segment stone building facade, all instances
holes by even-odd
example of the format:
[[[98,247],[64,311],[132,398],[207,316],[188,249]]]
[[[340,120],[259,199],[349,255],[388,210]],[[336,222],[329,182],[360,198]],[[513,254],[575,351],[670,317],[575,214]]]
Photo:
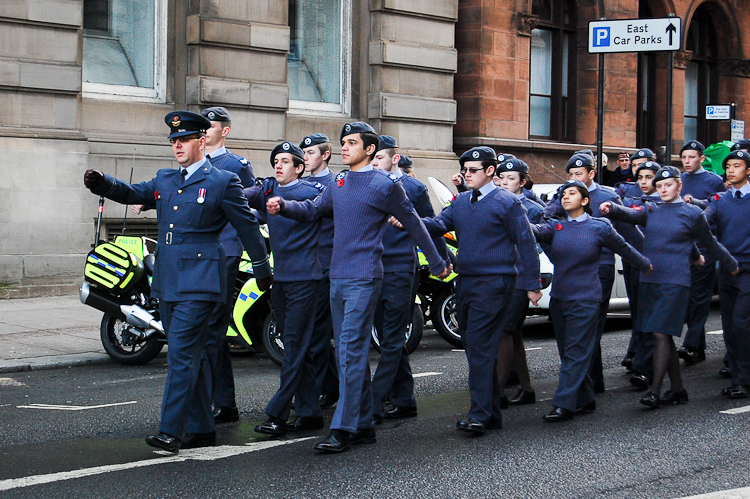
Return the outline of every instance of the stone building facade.
[[[739,28],[748,22],[747,3],[739,0],[292,0],[11,0],[0,2],[0,238],[0,296],[14,297],[75,291],[80,278],[83,259],[93,240],[98,199],[82,187],[82,172],[91,167],[136,182],[151,178],[157,169],[175,166],[162,117],[169,111],[221,105],[229,109],[233,122],[228,148],[250,159],[258,176],[270,175],[269,152],[281,140],[299,141],[307,133],[324,132],[336,141],[342,123],[356,119],[369,120],[380,132],[398,137],[402,150],[414,158],[418,177],[436,176],[447,182],[456,168],[456,155],[474,145],[485,144],[528,160],[537,181],[559,182],[561,165],[573,150],[591,146],[595,141],[597,58],[586,53],[589,20],[675,15],[682,19],[685,50],[677,54],[674,75],[674,143],[680,144],[687,130],[701,140],[712,141],[728,136],[727,123],[707,124],[695,109],[705,104],[736,102],[738,119],[749,109],[744,97],[750,69],[748,38]],[[666,56],[619,54],[606,57],[605,143],[607,151],[663,144],[664,127]],[[120,232],[125,207],[107,201],[103,212],[108,233]],[[129,229],[154,232],[152,215],[127,216]],[[334,148],[334,170],[341,166]]]

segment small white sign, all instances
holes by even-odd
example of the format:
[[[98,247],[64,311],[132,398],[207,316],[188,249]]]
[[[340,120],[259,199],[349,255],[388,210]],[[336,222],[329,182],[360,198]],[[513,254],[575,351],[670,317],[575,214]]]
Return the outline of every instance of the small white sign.
[[[588,49],[589,53],[638,52],[655,51],[675,51],[680,49],[681,43],[681,18],[677,17],[646,19],[613,20],[595,21],[589,22],[589,40]]]
[[[731,142],[737,142],[744,139],[745,122],[742,120],[732,120],[731,125]]]
[[[706,105],[706,120],[729,120],[731,117],[731,106],[727,105]]]

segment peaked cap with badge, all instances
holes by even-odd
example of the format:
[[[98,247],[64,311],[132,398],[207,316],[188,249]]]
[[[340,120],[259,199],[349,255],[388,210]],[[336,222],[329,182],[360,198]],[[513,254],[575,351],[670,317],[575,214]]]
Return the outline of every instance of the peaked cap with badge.
[[[170,139],[202,133],[211,128],[211,122],[206,118],[199,114],[187,111],[177,111],[166,114],[164,121],[170,128],[170,133],[168,137]]]

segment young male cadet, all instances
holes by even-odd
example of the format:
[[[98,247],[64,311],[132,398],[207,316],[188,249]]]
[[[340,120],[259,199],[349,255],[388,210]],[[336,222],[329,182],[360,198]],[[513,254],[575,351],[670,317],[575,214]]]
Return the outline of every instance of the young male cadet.
[[[318,303],[310,349],[314,367],[314,375],[319,396],[321,408],[326,409],[332,407],[338,399],[338,380],[337,361],[331,342],[333,335],[330,302],[330,281],[329,276],[333,245],[334,224],[331,218],[321,219],[318,248],[318,255],[322,272],[322,278],[320,282]],[[305,179],[313,183],[318,183],[325,189],[333,184],[334,175],[328,167],[332,151],[330,140],[326,135],[318,133],[304,137],[299,146],[304,153],[305,171],[310,175]]]
[[[607,248],[603,248],[599,271],[599,277],[602,289],[597,330],[596,347],[592,363],[591,374],[595,392],[602,393],[605,389],[603,375],[600,341],[604,330],[615,273],[615,262],[614,253]],[[594,181],[596,174],[593,156],[586,154],[574,154],[565,166],[570,180],[580,180],[588,188],[591,198],[591,206],[594,217],[602,217],[599,207],[603,202],[609,201],[621,205],[622,201],[613,188],[600,185]],[[629,242],[642,238],[642,234],[632,225],[617,223],[613,222],[616,230]],[[548,204],[544,214],[549,216],[561,218],[566,215],[557,196]]]
[[[750,140],[746,139],[742,139],[732,145],[731,149],[732,153],[733,151],[742,150],[746,152],[750,152]]]
[[[630,157],[630,169],[633,173],[633,179],[621,182],[615,186],[615,192],[622,198],[629,197],[636,198],[641,196],[642,194],[639,184],[638,184],[635,172],[639,166],[649,161],[656,162],[656,155],[650,148],[644,148],[637,151],[632,155]]]
[[[239,412],[237,408],[232,367],[226,335],[232,309],[233,293],[227,292],[227,302],[216,304],[209,325],[209,335],[207,339],[206,348],[211,370],[211,382],[214,422],[219,423],[239,421]],[[225,141],[231,130],[231,120],[228,111],[223,107],[209,107],[200,114],[211,122],[211,127],[206,130],[206,157],[215,168],[232,172],[238,176],[243,187],[254,186],[255,179],[252,167],[248,160],[227,150],[225,146]],[[220,240],[224,246],[226,255],[226,268],[228,289],[232,289],[238,274],[243,248],[237,232],[231,224],[227,224],[222,232]]]
[[[529,299],[536,304],[541,296],[540,287],[539,261],[534,238],[522,202],[506,190],[495,186],[493,179],[497,162],[494,150],[485,146],[469,149],[458,160],[469,191],[460,193],[452,203],[436,217],[423,219],[425,225],[434,236],[455,230],[461,248],[457,256],[456,270],[459,274],[456,289],[458,323],[469,366],[469,385],[471,405],[465,418],[457,422],[457,429],[481,436],[488,429],[498,429],[503,426],[500,411],[500,393],[496,370],[499,343],[503,327],[503,313],[516,287],[527,290]],[[522,260],[523,273],[518,276],[515,265],[517,256]]]
[[[84,184],[94,193],[124,204],[156,204],[159,234],[152,288],[153,296],[160,299],[160,316],[169,341],[168,358],[169,367],[162,404],[161,424],[157,435],[149,436],[145,441],[151,446],[173,452],[180,449],[214,445],[215,429],[209,395],[208,362],[205,349],[209,322],[216,304],[226,301],[227,291],[225,253],[219,237],[227,222],[233,225],[253,263],[253,268],[260,289],[268,289],[273,281],[264,240],[258,229],[258,223],[249,208],[238,177],[233,173],[216,169],[205,158],[205,132],[210,126],[210,121],[194,112],[179,111],[167,114],[165,121],[171,130],[172,151],[181,168],[158,170],[156,178],[139,184],[131,185],[94,170],[88,170],[84,176]]]
[[[317,450],[326,453],[338,453],[349,449],[350,443],[372,443],[376,441],[373,416],[373,405],[368,354],[374,311],[382,280],[382,235],[389,216],[395,216],[405,224],[410,235],[426,255],[433,275],[444,278],[453,270],[440,256],[409,201],[403,188],[395,177],[373,169],[371,163],[379,142],[377,134],[369,124],[362,122],[345,124],[340,135],[343,164],[350,167],[350,171],[336,175],[335,185],[327,189],[314,201],[287,201],[277,197],[269,199],[268,214],[280,214],[297,220],[306,221],[333,215],[334,223],[334,242],[330,273],[331,287],[331,303],[336,351],[339,370],[339,399],[328,436],[313,447]]]
[[[284,343],[284,357],[280,375],[280,387],[265,409],[268,420],[254,428],[256,432],[279,436],[290,430],[305,430],[323,428],[323,415],[318,401],[319,391],[315,382],[312,357],[310,351],[315,315],[310,312],[316,310],[322,273],[317,251],[320,228],[320,221],[302,222],[269,213],[266,217],[274,260],[275,280],[271,292],[271,301],[276,320],[276,324]],[[303,151],[289,142],[282,142],[271,151],[270,161],[274,168],[274,178],[266,178],[262,184],[244,189],[250,207],[265,213],[268,199],[278,196],[283,199],[301,201],[316,198],[324,188],[320,185],[316,185],[300,180],[305,168]],[[294,397],[295,411],[299,416],[294,422],[287,424]]]
[[[457,173],[452,176],[452,180],[459,193],[465,192],[469,189],[463,176],[461,173]],[[524,188],[523,192],[525,197],[539,204],[546,206],[546,205],[533,190]],[[517,159],[515,155],[508,153],[501,153],[496,156],[497,164],[503,163],[509,160]]]
[[[382,422],[382,418],[391,419],[417,416],[417,408],[412,373],[404,340],[408,325],[413,316],[417,283],[415,279],[417,256],[414,242],[407,233],[388,224],[385,228],[382,240],[384,250],[382,254],[383,276],[375,313],[375,325],[379,332],[381,354],[372,381],[375,422]],[[379,146],[372,163],[375,168],[394,176],[401,184],[418,215],[422,217],[435,217],[426,186],[416,179],[402,173],[399,168],[400,160],[396,138],[382,134],[379,138]],[[441,255],[447,255],[447,249],[442,235],[432,239]],[[389,399],[393,407],[386,411],[385,406]]]
[[[719,294],[723,332],[731,377],[731,386],[722,390],[722,394],[734,399],[750,397],[750,223],[750,183],[748,183],[748,168],[750,168],[750,153],[743,150],[735,150],[723,159],[723,165],[727,179],[733,187],[727,192],[722,192],[711,197],[709,206],[705,211],[706,218],[714,229],[717,239],[739,263],[739,274],[733,275],[727,268],[719,267]]]
[[[709,315],[715,275],[716,260],[699,243],[698,248],[705,259],[705,264],[700,267],[693,264],[691,270],[690,302],[686,319],[687,329],[682,346],[678,353],[680,357],[688,366],[705,360],[705,324]],[[707,200],[716,193],[727,191],[722,178],[714,173],[706,170],[701,166],[705,158],[704,154],[705,148],[700,142],[694,140],[684,144],[680,151],[683,167],[685,171],[681,174],[683,199],[688,202],[696,200]]]

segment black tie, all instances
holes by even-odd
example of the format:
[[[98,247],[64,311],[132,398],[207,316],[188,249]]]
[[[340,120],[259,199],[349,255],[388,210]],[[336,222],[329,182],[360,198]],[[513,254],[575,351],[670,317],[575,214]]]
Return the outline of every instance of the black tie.
[[[473,204],[478,200],[481,194],[479,190],[473,190],[471,202]]]
[[[738,190],[736,190],[735,193],[735,197],[736,199],[740,199],[742,196],[741,192]]]
[[[187,175],[187,170],[184,168],[182,168],[181,171],[181,184],[184,184],[185,179]]]

